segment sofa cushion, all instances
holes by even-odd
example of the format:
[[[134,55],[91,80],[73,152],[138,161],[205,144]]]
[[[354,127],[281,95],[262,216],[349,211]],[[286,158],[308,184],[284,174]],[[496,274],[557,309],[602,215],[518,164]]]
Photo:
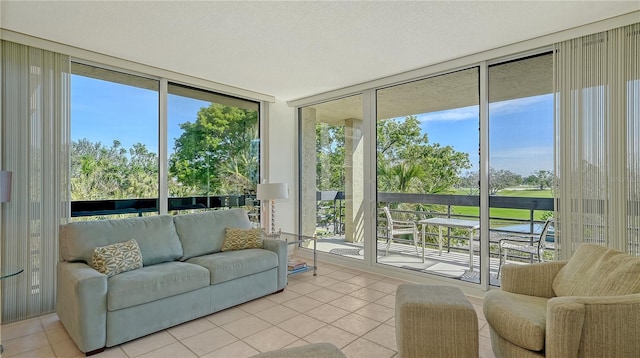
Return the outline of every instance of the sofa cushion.
[[[239,208],[238,209],[220,210],[194,214],[178,215],[173,218],[175,224],[176,230],[183,247],[183,255],[181,260],[185,261],[192,257],[204,255],[221,251],[225,235],[226,227],[251,228],[251,224],[249,220],[246,210]]]
[[[200,266],[182,262],[174,261],[144,267],[138,270],[127,272],[108,278],[107,309],[113,311],[192,291],[209,285],[209,271]]]
[[[90,264],[94,248],[135,239],[139,246],[142,254],[144,267],[158,263],[175,260],[182,256],[182,248],[171,217],[167,215],[146,217],[92,221],[79,221],[60,226],[60,255],[64,261],[83,261]]]
[[[215,284],[258,273],[274,268],[278,266],[278,255],[274,252],[262,249],[248,249],[244,250],[223,252],[191,258],[186,262],[199,265],[209,270],[210,274],[210,284]]]
[[[634,257],[625,253],[601,246],[592,244],[582,244],[563,268],[558,273],[553,282],[553,289],[557,296],[610,296],[640,293],[640,257]]]
[[[262,248],[263,244],[262,239],[263,230],[259,228],[243,229],[239,228],[227,227],[223,244],[221,251],[227,251],[240,250],[254,248]]]
[[[499,290],[494,290],[486,293],[484,298],[483,309],[484,314],[487,321],[497,334],[510,342],[527,350],[540,351],[544,349],[546,322],[546,311],[548,298],[539,297],[516,294]]]
[[[135,239],[130,240],[122,243],[118,243],[106,246],[95,248],[92,256],[91,265],[97,271],[110,277],[120,273],[138,269],[143,267],[140,249]]]

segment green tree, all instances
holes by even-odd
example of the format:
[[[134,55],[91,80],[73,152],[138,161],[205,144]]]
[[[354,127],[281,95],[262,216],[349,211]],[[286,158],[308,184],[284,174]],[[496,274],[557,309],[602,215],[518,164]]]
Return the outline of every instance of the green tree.
[[[345,173],[344,169],[345,147],[344,149],[345,141],[344,126],[334,126],[324,123],[318,123],[316,126],[316,160],[317,188],[322,191],[327,190],[343,190]]]
[[[503,189],[521,184],[523,180],[521,176],[515,173],[508,170],[502,169],[499,170],[494,168],[490,168],[489,173],[489,187],[490,195],[494,195]]]
[[[148,151],[144,144],[136,143],[127,151],[118,140],[114,140],[110,148],[99,143],[92,143],[87,138],[72,142],[71,155],[71,184],[72,200],[95,200],[158,197],[158,159],[156,154]]]
[[[256,183],[250,179],[252,172],[257,172],[258,164],[257,153],[253,153],[251,149],[251,141],[257,138],[258,124],[258,116],[256,111],[249,110],[217,104],[212,104],[208,107],[204,107],[199,110],[194,122],[187,121],[179,126],[183,131],[180,137],[175,140],[174,151],[169,158],[169,172],[173,182],[181,184],[172,186],[177,192],[170,192],[170,195],[199,194],[214,195],[243,193],[255,190]]]
[[[523,182],[523,178],[519,175],[508,170],[501,169],[499,170],[491,167],[489,170],[489,189],[490,195],[495,195],[501,190],[510,187],[519,185]],[[478,195],[479,191],[479,187],[478,183],[480,176],[478,171],[470,171],[460,178],[457,187],[462,190],[466,191],[470,195]]]
[[[544,190],[546,188],[552,188],[554,177],[553,173],[551,171],[543,170],[538,170],[533,173],[534,178],[535,176],[535,181],[534,183],[538,186],[540,190]]]
[[[464,192],[468,195],[479,195],[479,173],[476,171],[470,171],[461,176],[459,181],[456,187],[460,190]]]
[[[453,187],[459,180],[458,176],[461,170],[470,167],[468,154],[456,151],[450,146],[442,146],[438,143],[430,144],[427,134],[421,133],[420,124],[416,116],[409,116],[401,120],[390,119],[378,122],[377,128],[378,182],[380,191],[427,193],[438,193],[446,191]]]

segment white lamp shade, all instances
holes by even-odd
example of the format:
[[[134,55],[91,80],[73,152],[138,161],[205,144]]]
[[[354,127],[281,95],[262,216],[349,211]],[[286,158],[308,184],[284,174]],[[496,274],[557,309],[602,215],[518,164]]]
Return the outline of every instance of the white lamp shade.
[[[287,183],[271,183],[267,184],[257,184],[257,199],[262,200],[267,200],[288,199],[288,187]]]
[[[11,199],[11,192],[12,172],[10,171],[0,171],[0,202],[9,202]]]

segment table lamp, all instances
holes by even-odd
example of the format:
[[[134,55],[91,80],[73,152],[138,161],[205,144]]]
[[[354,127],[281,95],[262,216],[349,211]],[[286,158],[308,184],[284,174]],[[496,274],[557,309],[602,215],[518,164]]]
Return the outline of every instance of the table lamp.
[[[271,203],[271,227],[269,233],[275,233],[275,200],[288,198],[288,187],[287,183],[268,183],[263,184],[257,184],[257,194],[256,196],[258,200],[269,200]]]

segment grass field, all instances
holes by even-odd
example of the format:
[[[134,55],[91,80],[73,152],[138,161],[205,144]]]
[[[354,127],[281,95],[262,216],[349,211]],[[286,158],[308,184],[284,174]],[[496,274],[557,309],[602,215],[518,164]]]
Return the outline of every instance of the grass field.
[[[500,196],[523,197],[534,197],[549,198],[553,198],[553,195],[550,189],[544,190],[503,190],[499,191],[497,195]]]
[[[519,209],[497,208],[490,208],[490,215],[493,219],[494,217],[505,218],[512,218],[516,219],[529,220],[529,210]],[[500,196],[521,197],[529,197],[552,198],[553,196],[551,190],[502,190],[496,195]],[[457,214],[473,216],[479,216],[479,207],[453,206],[452,211]],[[535,211],[534,216],[535,220],[544,220],[545,211]]]

